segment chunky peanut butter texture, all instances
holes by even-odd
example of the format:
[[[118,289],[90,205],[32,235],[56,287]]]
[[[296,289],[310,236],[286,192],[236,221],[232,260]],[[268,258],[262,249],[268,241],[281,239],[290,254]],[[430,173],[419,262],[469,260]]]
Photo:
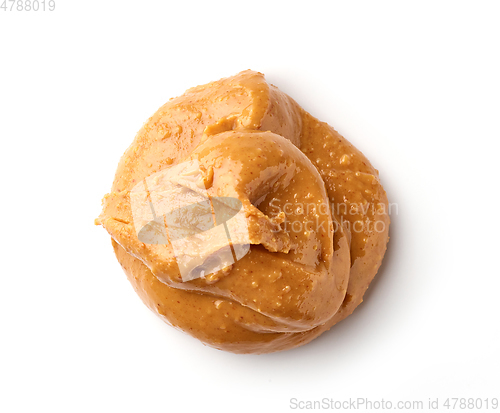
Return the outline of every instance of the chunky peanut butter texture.
[[[248,70],[235,76],[190,89],[183,95],[167,102],[148,120],[120,160],[111,192],[104,197],[102,213],[96,221],[108,231],[117,258],[134,288],[145,304],[169,324],[218,349],[239,353],[267,353],[289,349],[306,344],[349,315],[361,303],[365,292],[380,266],[387,244],[389,223],[387,198],[378,178],[378,172],[361,153],[331,127],[308,114],[292,99],[265,81],[263,74]],[[242,258],[214,273],[186,281],[181,277],[179,256],[168,239],[163,243],[145,243],[140,240],[134,222],[131,198],[138,183],[183,163],[198,165],[205,192],[215,199],[237,199],[241,204],[250,246]],[[199,248],[218,248],[213,245],[196,245],[197,249],[184,245],[185,254],[205,253]]]

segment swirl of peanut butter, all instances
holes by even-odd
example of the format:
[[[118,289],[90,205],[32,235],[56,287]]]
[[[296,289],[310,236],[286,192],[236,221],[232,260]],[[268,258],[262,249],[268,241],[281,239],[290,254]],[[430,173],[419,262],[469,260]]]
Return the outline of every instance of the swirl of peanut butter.
[[[117,258],[135,289],[147,306],[170,324],[219,349],[240,353],[263,353],[284,350],[305,344],[351,313],[362,300],[364,292],[380,266],[388,238],[387,200],[376,171],[361,153],[330,127],[309,115],[290,98],[266,82],[261,73],[246,71],[232,77],[188,90],[183,96],[170,100],[144,125],[120,161],[111,193],[103,199],[103,211],[97,221],[110,233]]]

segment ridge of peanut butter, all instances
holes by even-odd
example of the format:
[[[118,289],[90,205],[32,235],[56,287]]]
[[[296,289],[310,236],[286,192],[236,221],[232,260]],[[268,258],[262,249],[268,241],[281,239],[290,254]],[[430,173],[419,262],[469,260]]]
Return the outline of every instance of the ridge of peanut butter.
[[[331,127],[308,114],[292,99],[265,81],[263,74],[248,70],[234,76],[190,89],[182,96],[169,100],[143,126],[119,163],[111,191],[103,200],[103,211],[97,220],[110,234],[116,256],[132,285],[146,305],[169,324],[186,332],[212,347],[237,353],[266,353],[294,348],[309,342],[349,315],[362,301],[363,295],[380,266],[387,245],[389,221],[386,195],[380,183],[377,172],[363,155]],[[204,172],[204,182],[210,196],[229,196],[241,200],[247,219],[251,245],[249,253],[229,268],[207,277],[182,282],[171,244],[142,244],[135,232],[130,204],[130,192],[135,185],[149,176],[187,160],[196,160]],[[302,232],[283,230],[283,221],[299,223]],[[311,205],[307,214],[285,206]],[[317,213],[324,205],[328,206],[327,214]],[[316,227],[307,228],[314,215]],[[372,222],[381,223],[376,231]]]

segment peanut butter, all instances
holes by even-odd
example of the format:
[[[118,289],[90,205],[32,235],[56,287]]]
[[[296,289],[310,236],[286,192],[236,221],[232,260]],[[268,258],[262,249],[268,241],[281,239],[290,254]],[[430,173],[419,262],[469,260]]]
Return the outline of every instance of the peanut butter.
[[[380,266],[387,245],[389,220],[386,196],[376,171],[362,154],[332,128],[311,116],[289,97],[267,82],[261,73],[246,70],[235,76],[190,89],[183,95],[167,102],[146,122],[120,161],[110,193],[104,197],[102,213],[96,221],[111,234],[114,251],[132,285],[146,305],[168,323],[216,348],[237,353],[266,353],[289,349],[307,343],[353,312]],[[168,215],[155,213],[166,202],[179,202],[180,207]],[[209,260],[212,264],[212,273],[205,274]]]

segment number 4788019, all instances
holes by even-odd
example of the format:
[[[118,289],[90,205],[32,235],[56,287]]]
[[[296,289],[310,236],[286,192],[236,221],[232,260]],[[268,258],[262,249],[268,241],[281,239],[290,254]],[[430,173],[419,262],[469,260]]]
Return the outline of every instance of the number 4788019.
[[[3,0],[0,6],[0,9],[4,11],[55,11],[55,0]]]

